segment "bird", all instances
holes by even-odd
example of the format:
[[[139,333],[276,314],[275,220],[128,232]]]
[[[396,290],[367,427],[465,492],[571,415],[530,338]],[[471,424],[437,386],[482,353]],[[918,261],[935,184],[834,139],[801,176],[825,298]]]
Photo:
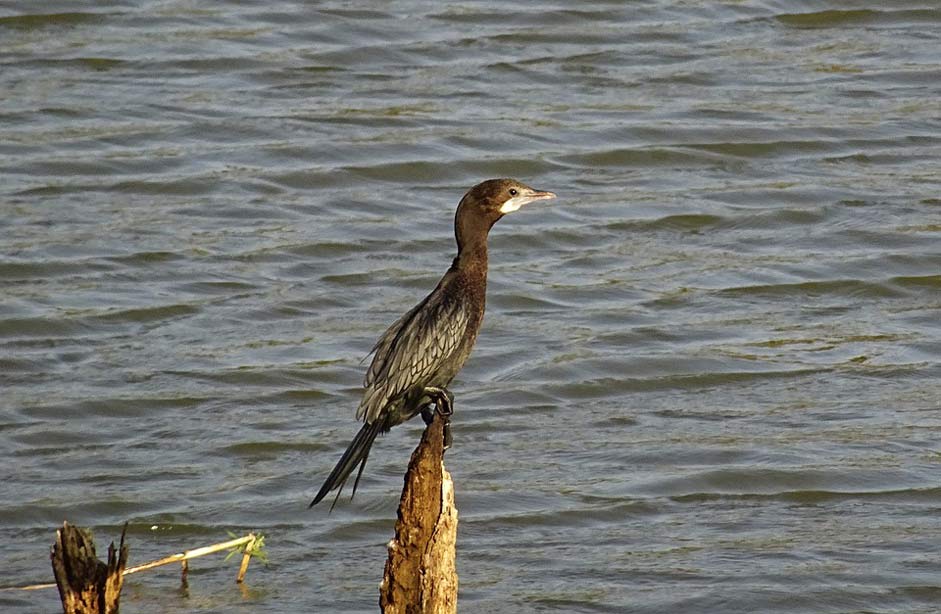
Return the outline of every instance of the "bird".
[[[364,423],[308,507],[313,507],[335,489],[340,488],[332,505],[338,501],[344,485],[354,469],[359,466],[351,498],[355,493],[373,443],[377,436],[421,413],[425,422],[430,424],[436,412],[448,420],[453,410],[453,395],[447,387],[467,360],[477,339],[485,311],[488,264],[488,233],[498,220],[532,202],[556,198],[554,193],[534,189],[514,179],[500,178],[486,180],[472,187],[459,202],[453,221],[458,253],[436,287],[422,300],[393,323],[380,337],[370,352],[373,357],[364,377],[362,397],[355,416]],[[445,422],[445,448],[451,445],[450,430]]]

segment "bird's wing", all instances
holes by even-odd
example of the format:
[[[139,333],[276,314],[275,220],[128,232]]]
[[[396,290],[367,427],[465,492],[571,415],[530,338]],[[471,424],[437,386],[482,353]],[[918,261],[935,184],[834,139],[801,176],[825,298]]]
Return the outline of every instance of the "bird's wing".
[[[448,300],[440,286],[429,296],[392,325],[379,340],[374,349],[375,354],[364,379],[365,392],[356,415],[369,423],[373,422],[388,402],[395,399],[416,385],[426,385],[429,379],[441,365],[457,348],[464,336],[470,316],[459,300]]]
[[[396,342],[402,329],[432,296],[430,295],[416,305],[397,320],[386,330],[376,343],[367,356],[374,356],[364,378],[363,386],[368,389],[377,381],[392,354],[392,349]]]

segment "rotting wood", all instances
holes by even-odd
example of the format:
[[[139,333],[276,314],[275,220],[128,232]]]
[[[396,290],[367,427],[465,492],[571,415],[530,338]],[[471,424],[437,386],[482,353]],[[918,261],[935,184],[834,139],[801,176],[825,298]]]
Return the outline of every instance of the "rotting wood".
[[[65,614],[118,614],[119,600],[128,553],[128,548],[124,541],[127,523],[122,531],[120,546],[117,551],[112,541],[109,547],[107,564],[97,559],[91,532],[64,522],[62,528],[57,531],[56,541],[51,552],[51,563]]]
[[[454,492],[452,480],[443,463],[443,432],[445,419],[437,414],[431,424],[427,427],[418,446],[411,457],[399,506],[394,538],[389,544],[389,553],[380,590],[380,605],[383,613],[407,614],[428,613],[456,613],[458,580],[456,569],[457,510],[454,506]]]

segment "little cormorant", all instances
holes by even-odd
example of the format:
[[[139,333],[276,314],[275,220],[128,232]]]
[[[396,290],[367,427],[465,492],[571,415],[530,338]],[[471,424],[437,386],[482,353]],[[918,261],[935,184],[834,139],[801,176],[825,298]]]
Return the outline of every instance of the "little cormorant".
[[[504,178],[484,181],[468,191],[457,206],[454,223],[458,252],[450,267],[433,291],[423,300],[397,320],[380,338],[372,350],[373,358],[364,378],[364,393],[355,416],[365,422],[309,506],[317,505],[332,489],[341,488],[357,464],[359,469],[353,488],[354,495],[371,447],[377,435],[421,413],[427,423],[434,417],[431,407],[444,416],[451,415],[453,398],[447,386],[470,356],[484,316],[488,265],[487,239],[490,229],[503,216],[533,201],[554,198],[556,194],[531,188],[513,179]],[[450,431],[446,429],[446,445],[450,444]]]

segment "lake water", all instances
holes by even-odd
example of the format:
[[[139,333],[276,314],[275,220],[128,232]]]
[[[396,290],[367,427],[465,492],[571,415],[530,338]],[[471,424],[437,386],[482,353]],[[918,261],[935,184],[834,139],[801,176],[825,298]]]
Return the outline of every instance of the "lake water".
[[[941,6],[928,0],[609,2],[167,2],[4,2],[0,9],[0,397],[0,587],[51,581],[48,551],[63,519],[95,530],[100,555],[128,520],[131,565],[255,530],[266,535],[270,565],[253,565],[243,590],[233,583],[237,564],[219,555],[193,561],[189,592],[179,591],[177,568],[129,577],[121,612],[373,612],[404,470],[423,424],[418,419],[378,441],[355,500],[308,510],[307,505],[355,431],[364,355],[387,326],[431,289],[453,258],[452,211],[467,188],[487,177],[512,176],[560,196],[503,219],[492,232],[488,314],[474,355],[456,382],[455,446],[447,455],[460,513],[458,564],[462,612],[811,613],[936,613],[941,602]],[[47,613],[59,610],[57,592],[0,591],[3,612]]]

